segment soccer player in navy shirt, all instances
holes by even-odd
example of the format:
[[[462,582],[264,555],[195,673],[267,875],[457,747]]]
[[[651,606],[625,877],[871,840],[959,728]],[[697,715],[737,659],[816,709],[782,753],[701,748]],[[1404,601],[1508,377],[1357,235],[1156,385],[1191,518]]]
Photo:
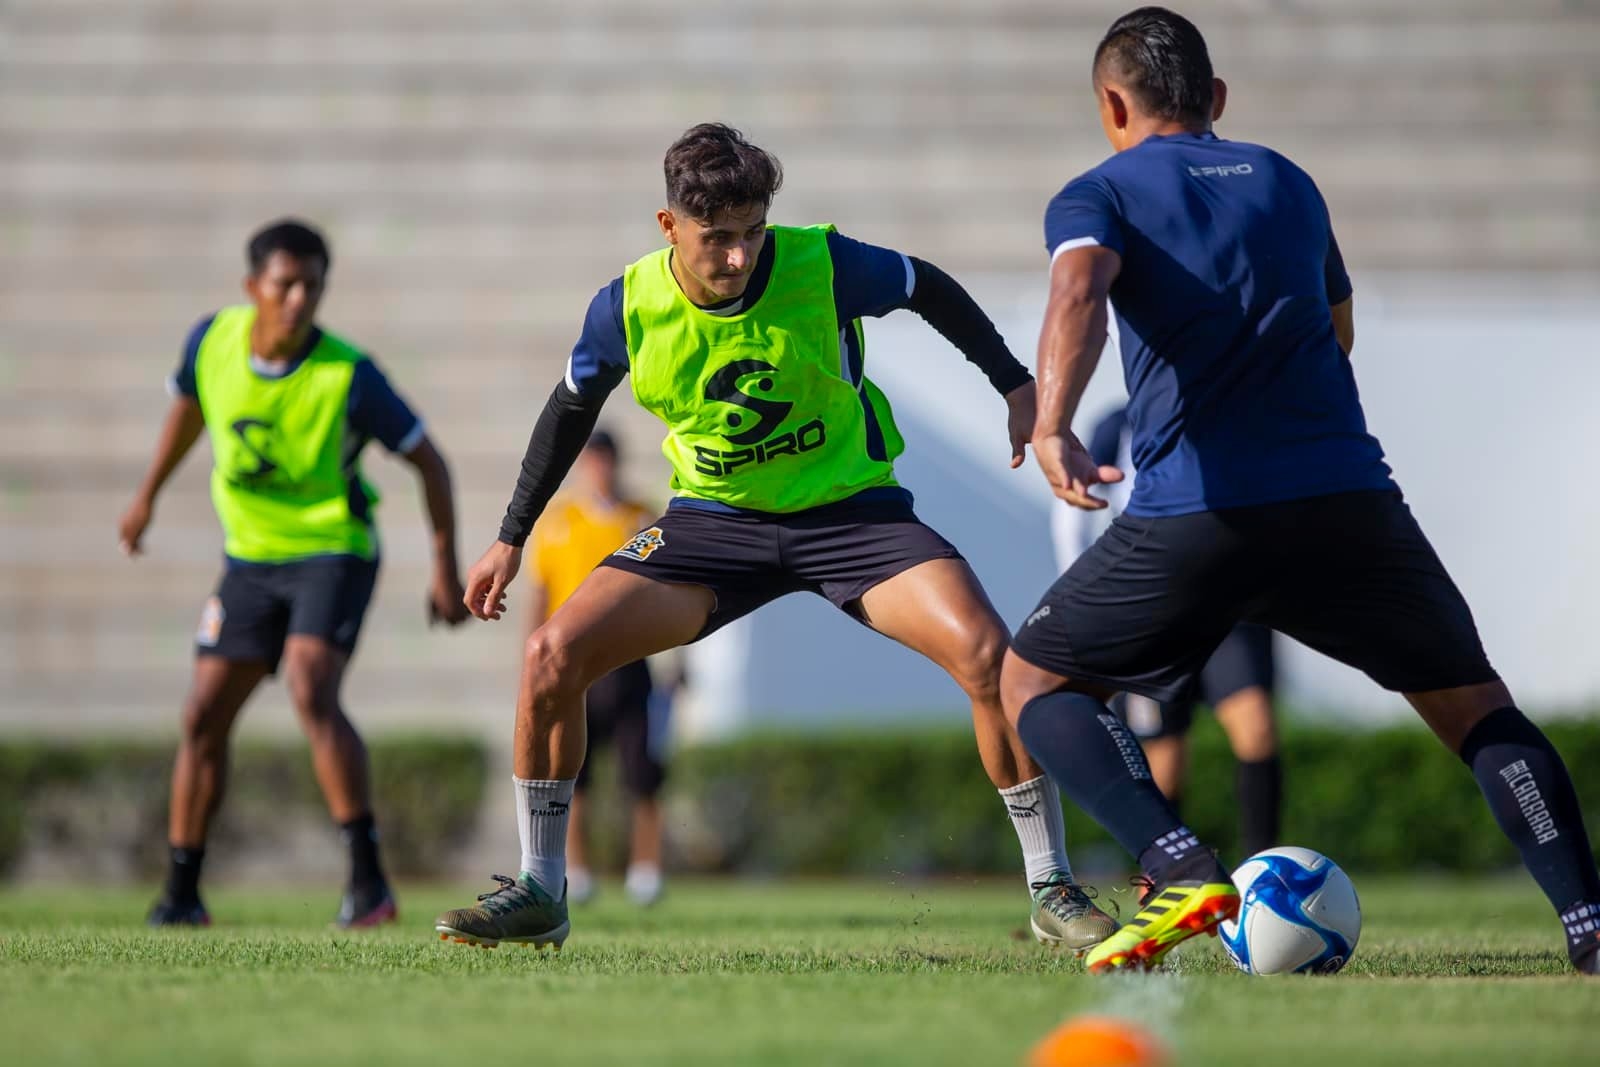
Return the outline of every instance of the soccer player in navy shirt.
[[[1497,821],[1564,922],[1571,961],[1580,972],[1596,974],[1600,932],[1600,881],[1572,781],[1553,746],[1519,709],[1484,654],[1470,610],[1406,506],[1364,418],[1349,359],[1353,341],[1352,296],[1324,202],[1307,174],[1268,148],[1217,138],[1210,129],[1227,99],[1197,28],[1171,11],[1147,6],[1116,20],[1095,52],[1093,82],[1102,124],[1116,155],[1066,186],[1045,213],[1052,283],[1039,346],[1036,457],[1056,495],[1079,508],[1103,508],[1092,487],[1124,478],[1118,468],[1097,464],[1070,431],[1071,420],[1107,338],[1107,299],[1117,319],[1138,478],[1127,509],[1046,595],[1016,634],[1002,672],[1003,702],[1031,753],[1061,787],[1135,855],[1151,887],[1140,913],[1086,959],[1091,972],[1156,966],[1175,943],[1212,929],[1239,908],[1228,872],[1179,820],[1154,784],[1135,737],[1103,704],[1117,690],[1168,701],[1184,689],[1224,635],[1240,620],[1258,621],[1360,670],[1405,699],[1473,772]]]
[[[380,863],[365,745],[345,712],[340,690],[378,578],[380,552],[375,517],[377,496],[362,476],[358,457],[373,439],[417,470],[432,532],[433,573],[427,598],[429,619],[455,625],[466,619],[455,553],[453,492],[447,464],[420,419],[366,354],[316,323],[331,261],[326,241],[316,230],[292,219],[262,227],[248,242],[245,287],[249,302],[207,315],[191,330],[171,385],[172,399],[147,473],[118,526],[119,541],[129,557],[139,555],[161,489],[203,432],[210,434],[213,456],[212,498],[225,535],[223,572],[203,611],[172,780],[168,830],[170,861],[166,887],[147,918],[152,925],[208,925],[198,886],[211,821],[224,796],[232,724],[262,680],[280,672],[309,740],[316,777],[350,853],[350,878],[335,921],[344,928],[372,926],[396,918],[396,905]]]
[[[887,400],[864,373],[863,319],[903,308],[918,314],[983,372],[1006,406],[1013,467],[1020,467],[1035,417],[1033,381],[983,311],[952,277],[928,262],[840,236],[831,226],[796,227],[767,224],[782,172],[776,158],[724,123],[704,123],[687,130],[664,154],[666,205],[656,215],[665,242],[596,293],[566,372],[535,425],[498,539],[468,574],[466,601],[477,618],[498,620],[535,521],[590,435],[605,399],[628,377],[635,402],[662,420],[676,495],[665,514],[610,554],[525,643],[512,758],[522,867],[472,907],[445,912],[434,925],[441,938],[472,944],[560,945],[569,934],[565,843],[576,779],[584,761],[584,695],[598,679],[630,661],[688,644],[790,592],[819,594],[861,623],[939,663],[969,696],[981,760],[1003,799],[1022,848],[1035,937],[1079,952],[1102,940],[1116,925],[1073,877],[1066,853],[1059,793],[1024,750],[998,701],[998,683],[1007,630],[956,548],[916,517],[911,496],[894,478],[893,459],[904,449]]]

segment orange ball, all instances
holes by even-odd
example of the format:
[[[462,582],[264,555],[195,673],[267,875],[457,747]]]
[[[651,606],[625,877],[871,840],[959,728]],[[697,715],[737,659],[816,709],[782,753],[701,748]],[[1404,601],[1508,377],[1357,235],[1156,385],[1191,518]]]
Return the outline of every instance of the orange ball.
[[[1048,1035],[1032,1049],[1026,1062],[1027,1067],[1164,1067],[1170,1060],[1165,1048],[1154,1036],[1131,1022],[1110,1017],[1082,1016],[1068,1021]]]

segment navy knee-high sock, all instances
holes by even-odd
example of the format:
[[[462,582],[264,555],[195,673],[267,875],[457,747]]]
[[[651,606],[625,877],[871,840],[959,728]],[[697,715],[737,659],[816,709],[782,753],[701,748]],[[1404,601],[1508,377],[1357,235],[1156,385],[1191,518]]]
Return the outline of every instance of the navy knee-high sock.
[[[1236,795],[1240,816],[1240,855],[1249,856],[1279,843],[1283,776],[1279,757],[1271,756],[1259,761],[1238,761],[1236,769]]]
[[[1459,755],[1472,771],[1500,827],[1520,851],[1524,863],[1564,922],[1572,955],[1593,954],[1600,941],[1600,880],[1575,788],[1562,759],[1542,731],[1513,706],[1494,710],[1468,733]]]
[[[1069,798],[1104,827],[1125,848],[1136,857],[1147,874],[1158,880],[1196,855],[1205,852],[1156,787],[1136,736],[1102,703],[1084,694],[1058,692],[1030,699],[1018,717],[1018,732],[1027,749]]]

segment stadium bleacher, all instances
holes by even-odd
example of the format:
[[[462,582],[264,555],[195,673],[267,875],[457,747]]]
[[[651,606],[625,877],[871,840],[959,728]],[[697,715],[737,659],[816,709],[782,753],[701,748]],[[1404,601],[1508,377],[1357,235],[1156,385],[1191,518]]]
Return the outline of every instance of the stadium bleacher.
[[[727,119],[781,155],[789,176],[775,218],[837,221],[846,231],[935,260],[958,276],[1031,274],[1041,269],[1040,209],[1061,182],[1105,154],[1086,90],[1089,50],[1119,8],[1019,0],[814,0],[804,5],[646,0],[568,4],[426,0],[283,0],[271,5],[173,0],[7,0],[0,49],[0,464],[6,503],[0,550],[0,721],[47,731],[97,724],[160,730],[173,721],[186,679],[187,646],[221,546],[205,495],[204,455],[192,458],[162,500],[147,559],[132,567],[115,553],[114,522],[147,461],[179,343],[194,318],[236,296],[246,233],[270,216],[299,213],[328,229],[336,260],[324,321],[372,350],[432,424],[457,473],[464,567],[493,535],[531,419],[558,374],[590,294],[654,242],[661,150],[687,124]],[[1324,187],[1350,264],[1359,270],[1600,271],[1595,170],[1600,158],[1600,18],[1589,0],[1355,0],[1328,6],[1285,0],[1213,0],[1182,6],[1202,24],[1233,95],[1222,133],[1273,144],[1306,166]],[[419,504],[405,472],[372,453],[366,464],[386,489],[387,570],[352,691],[353,711],[371,726],[451,722],[505,729],[515,631],[430,637],[422,623],[423,549]],[[640,481],[660,486],[650,423],[618,402],[613,420],[632,436]],[[293,729],[285,713],[260,728]]]

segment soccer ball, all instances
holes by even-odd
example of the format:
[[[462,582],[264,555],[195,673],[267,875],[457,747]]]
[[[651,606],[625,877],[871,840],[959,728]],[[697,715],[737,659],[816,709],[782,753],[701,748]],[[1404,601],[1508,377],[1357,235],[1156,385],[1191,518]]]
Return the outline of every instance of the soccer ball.
[[[1309,849],[1287,846],[1265,850],[1247,859],[1231,876],[1242,897],[1237,919],[1223,922],[1220,936],[1228,955],[1241,970],[1256,975],[1295,973],[1331,974],[1342,968],[1354,951],[1361,931],[1360,903],[1349,877],[1328,857]]]

